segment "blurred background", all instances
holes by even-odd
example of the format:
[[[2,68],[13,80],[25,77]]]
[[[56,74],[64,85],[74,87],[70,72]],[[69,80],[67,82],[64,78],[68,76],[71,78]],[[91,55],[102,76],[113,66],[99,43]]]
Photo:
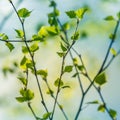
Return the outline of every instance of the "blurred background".
[[[69,10],[74,10],[86,6],[89,8],[89,12],[85,14],[84,19],[80,23],[79,30],[80,28],[81,33],[84,33],[80,40],[76,43],[74,47],[82,56],[89,73],[93,78],[100,66],[103,60],[108,46],[110,41],[108,36],[114,31],[115,23],[114,21],[107,22],[103,19],[109,15],[113,15],[116,19],[116,14],[120,9],[120,0],[56,0],[57,6],[60,11],[60,16],[59,18],[62,23],[69,21],[69,19],[66,15],[65,12]],[[0,89],[0,120],[35,120],[31,113],[26,104],[26,103],[21,104],[16,101],[15,97],[19,96],[19,89],[21,88],[21,84],[16,77],[18,77],[17,73],[22,72],[18,69],[17,69],[13,63],[17,61],[20,62],[23,56],[21,50],[22,43],[13,43],[17,47],[10,53],[8,49],[3,42],[0,42]],[[37,33],[38,29],[43,25],[48,25],[48,21],[47,14],[53,10],[49,7],[49,0],[12,0],[17,8],[18,9],[24,7],[32,11],[31,16],[27,19],[25,23],[27,38],[30,39],[32,35]],[[56,52],[60,50],[58,36],[53,39],[49,38],[45,43],[41,43],[39,52],[37,52],[36,56],[36,63],[38,68],[48,69],[49,76],[48,78],[50,85],[54,88],[53,84],[55,80],[59,74],[60,70],[61,59],[57,56]],[[117,112],[117,120],[120,120],[120,97],[119,93],[120,79],[120,56],[118,56],[106,71],[107,75],[107,82],[102,88],[102,93],[109,108],[115,109]],[[63,90],[60,95],[59,101],[63,106],[65,110],[68,115],[70,120],[73,120],[77,109],[79,105],[80,95],[77,80],[74,80],[68,73],[64,77],[66,84],[71,86],[71,88]],[[7,0],[0,0],[0,33],[6,33],[11,39],[15,39],[16,35],[14,29],[20,29],[20,25],[19,21],[10,4]],[[105,113],[97,112],[97,105],[90,105],[82,112],[80,120],[104,120],[110,120],[109,116]],[[34,109],[38,115],[43,115],[43,108],[40,104],[40,99],[38,95],[38,88],[33,76],[31,74],[30,79],[30,86],[35,92],[35,98],[32,102]],[[91,101],[100,100],[99,96],[93,87],[85,98],[85,103]],[[118,31],[118,36],[113,46],[115,50],[120,50],[120,42],[119,38],[120,28]],[[64,120],[64,118],[58,108],[54,120]],[[52,107],[51,100],[50,96],[46,95],[47,102],[50,108]],[[70,20],[71,24],[73,30],[75,21]],[[7,73],[2,71],[8,68],[12,69]],[[43,89],[47,89],[44,83],[41,83]],[[71,63],[68,56],[67,64]],[[89,84],[85,81],[86,86]]]

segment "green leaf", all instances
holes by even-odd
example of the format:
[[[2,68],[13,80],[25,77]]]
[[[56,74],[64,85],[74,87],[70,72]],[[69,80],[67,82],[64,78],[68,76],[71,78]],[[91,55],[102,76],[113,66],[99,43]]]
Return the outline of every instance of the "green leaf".
[[[63,88],[61,89],[70,88],[70,86],[66,85],[64,86],[60,88]]]
[[[80,33],[78,31],[76,32],[75,33],[71,38],[73,40],[78,40],[80,35]]]
[[[18,10],[18,15],[23,18],[29,17],[31,12],[32,11],[30,11],[25,8],[21,8],[23,9]]]
[[[38,43],[35,43],[30,46],[30,51],[33,52],[37,51],[39,48]]]
[[[78,65],[78,59],[77,58],[73,58],[73,61],[74,65]]]
[[[22,51],[25,55],[26,54],[28,53],[28,50],[26,46],[22,46]]]
[[[75,11],[77,18],[82,19],[84,15],[87,10],[86,8],[81,8]]]
[[[77,67],[79,71],[83,71],[84,70],[84,66],[82,65],[77,65]]]
[[[27,59],[26,56],[24,56],[21,61],[20,64],[21,66],[26,64]]]
[[[72,65],[67,65],[69,66],[65,66],[64,71],[64,72],[68,72],[68,73],[72,71],[73,67]]]
[[[54,36],[52,35],[57,35],[59,32],[56,26],[50,26],[46,27],[46,29],[48,33],[48,34]]]
[[[64,85],[63,81],[58,78],[59,79],[55,80],[54,84],[56,87],[60,86],[60,87]]]
[[[107,21],[115,20],[113,16],[107,16],[107,17],[103,19]]]
[[[76,18],[76,14],[74,10],[70,10],[72,11],[67,11],[66,13],[69,18]]]
[[[50,117],[51,113],[52,112],[48,112],[43,115],[43,119],[46,120]]]
[[[17,34],[18,39],[19,38],[23,38],[24,36],[24,32],[21,30],[19,30],[15,29],[15,30]]]
[[[18,78],[23,84],[24,85],[26,86],[27,84],[27,79],[23,77],[18,77]]]
[[[106,83],[107,81],[106,80],[106,76],[104,72],[100,74],[95,78],[95,81],[97,84],[101,86],[102,85]]]
[[[113,48],[111,48],[110,51],[113,56],[116,56],[117,54],[116,50]]]
[[[3,40],[8,40],[9,39],[7,35],[5,34],[3,34],[2,39]]]
[[[16,97],[16,100],[21,103],[24,102],[25,102],[25,98],[23,97]]]
[[[75,73],[72,77],[74,78],[75,77],[79,74],[77,73]]]
[[[61,57],[62,57],[66,54],[63,52],[57,52],[57,54]]]
[[[46,93],[52,95],[53,95],[54,91],[53,93],[53,90],[49,89]]]
[[[22,89],[21,88],[20,93],[24,99],[24,101],[29,101],[33,99],[34,97],[34,93],[29,89],[25,90],[27,89]]]
[[[6,46],[9,48],[10,52],[14,49],[14,45],[12,43],[8,42],[6,42]]]
[[[105,105],[101,104],[103,105],[101,105],[98,107],[98,111],[103,112],[105,112]]]
[[[43,42],[45,40],[43,38],[38,35],[33,35],[32,38],[32,40],[39,41]]]
[[[115,110],[111,109],[110,108],[109,112],[113,119],[116,119],[117,113]]]
[[[111,40],[115,40],[116,36],[115,34],[110,34],[109,37]]]
[[[86,104],[99,104],[99,101],[98,100],[94,100],[96,101],[89,102]]]
[[[68,24],[67,22],[63,24],[63,29],[65,30],[69,30],[70,28],[69,22]]]
[[[48,34],[48,33],[46,29],[47,29],[47,26],[42,26],[38,32],[38,35],[42,38],[43,38],[49,35]]]
[[[47,70],[37,70],[37,74],[40,75],[42,75],[40,76],[44,79],[47,79],[45,78],[49,75],[48,74]]]
[[[61,42],[61,48],[63,52],[67,51],[67,49]]]

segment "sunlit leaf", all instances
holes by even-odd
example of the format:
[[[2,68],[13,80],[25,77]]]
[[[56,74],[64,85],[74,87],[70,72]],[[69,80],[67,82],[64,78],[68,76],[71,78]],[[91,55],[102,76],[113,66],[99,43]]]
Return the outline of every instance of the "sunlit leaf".
[[[49,89],[46,93],[52,95],[54,93],[53,90]]]
[[[106,76],[104,72],[100,74],[95,78],[95,81],[97,84],[101,86],[102,85],[106,83],[107,81],[106,80]]]
[[[37,51],[39,48],[38,43],[35,43],[30,46],[30,51],[33,52]]]
[[[66,22],[66,23],[63,24],[63,29],[65,30],[69,30],[70,28],[70,24]]]
[[[37,70],[37,74],[40,75],[42,75],[40,76],[44,79],[47,79],[45,78],[49,75],[48,74],[47,70]]]
[[[24,36],[24,32],[21,30],[19,30],[15,29],[15,30],[17,34],[18,39],[19,38],[23,38]]]
[[[82,19],[84,15],[87,10],[86,8],[81,8],[75,11],[77,18]]]
[[[111,48],[110,51],[113,56],[116,56],[117,54],[116,50],[113,48]]]
[[[20,9],[18,11],[18,15],[23,18],[29,17],[31,12],[32,11],[30,11],[25,8]]]
[[[12,43],[8,42],[6,42],[6,46],[9,48],[10,52],[14,49],[14,45]]]

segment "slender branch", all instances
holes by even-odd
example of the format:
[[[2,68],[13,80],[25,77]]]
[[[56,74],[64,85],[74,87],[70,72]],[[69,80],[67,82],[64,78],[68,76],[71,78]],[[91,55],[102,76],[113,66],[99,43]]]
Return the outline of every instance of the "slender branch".
[[[24,26],[24,20],[21,19],[14,5],[11,0],[10,1],[10,2],[13,7],[15,11],[22,26],[23,31],[24,35],[24,42],[28,50],[28,51],[33,63],[34,72],[37,82],[37,86],[38,84],[39,91],[42,101],[41,102],[43,105],[47,113],[49,112],[44,100],[43,94],[41,88],[37,74],[37,70],[35,64],[34,57],[31,51],[30,50],[29,46],[26,40],[28,39],[26,39],[26,35],[25,32],[26,34]],[[50,117],[49,118],[50,120]]]
[[[41,118],[37,117],[37,116],[34,111],[32,107],[30,102],[26,103],[28,104],[28,106],[30,109],[32,113],[36,120],[43,120]]]
[[[17,42],[15,43],[19,42],[17,43],[22,43],[26,41],[20,40],[16,40],[12,39],[6,40],[0,39],[0,41],[5,42]],[[37,40],[26,40],[27,44],[29,42],[33,42]]]
[[[64,116],[66,120],[68,120],[68,118],[64,110],[61,106],[57,100],[57,104]],[[47,79],[46,78],[45,82],[47,86],[51,96],[55,101],[55,97],[51,91],[51,89],[48,83]]]

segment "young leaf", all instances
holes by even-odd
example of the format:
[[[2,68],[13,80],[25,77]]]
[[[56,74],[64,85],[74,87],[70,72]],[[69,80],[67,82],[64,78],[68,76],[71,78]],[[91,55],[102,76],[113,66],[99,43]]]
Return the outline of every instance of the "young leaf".
[[[100,74],[95,78],[95,81],[97,84],[101,86],[102,85],[106,83],[107,81],[106,80],[106,76],[104,72]]]
[[[21,103],[24,102],[25,102],[25,98],[23,97],[16,97],[16,100]]]
[[[107,21],[115,20],[113,16],[107,16],[107,17],[103,19]]]
[[[46,120],[50,117],[51,113],[52,112],[48,112],[43,115],[43,119]]]
[[[94,100],[96,101],[89,102],[86,104],[99,104],[99,101],[98,100]]]
[[[75,11],[77,18],[82,19],[83,17],[83,16],[87,10],[86,8],[81,8]]]
[[[31,12],[32,11],[30,11],[25,8],[21,8],[23,9],[18,10],[18,15],[23,18],[29,17]]]
[[[113,119],[116,119],[117,113],[115,110],[111,109],[110,108],[109,112]]]
[[[24,36],[24,32],[21,30],[19,30],[15,29],[15,30],[17,34],[18,39],[19,38],[23,38]]]
[[[67,11],[66,13],[69,18],[76,18],[76,14],[74,10],[70,10],[72,11]]]
[[[39,47],[37,43],[35,43],[30,46],[30,51],[33,52],[37,51],[39,48]]]
[[[26,46],[22,46],[22,51],[25,55],[26,54],[28,53],[28,50]]]
[[[27,60],[26,56],[24,56],[21,61],[20,64],[21,66],[25,65]]]
[[[64,71],[65,72],[71,72],[73,68],[73,66],[71,65],[67,66],[65,66]]]
[[[77,65],[77,67],[79,71],[83,71],[84,70],[84,66],[82,65]]]
[[[55,80],[54,84],[56,87],[60,86],[60,87],[64,85],[63,81],[58,78],[59,79]]]
[[[6,46],[9,48],[10,52],[14,49],[14,45],[12,43],[8,42],[6,42]]]
[[[70,27],[69,22],[68,24],[67,22],[63,24],[63,29],[65,30],[69,30]]]
[[[49,90],[45,93],[52,95],[53,95],[54,91],[53,93],[53,90],[49,89],[51,90]]]
[[[81,34],[77,31],[71,38],[73,40],[78,40],[80,35]]]
[[[67,51],[67,49],[61,42],[61,48],[63,52]]]
[[[79,73],[75,73],[72,77],[76,77],[78,74]]]
[[[57,52],[57,54],[61,57],[62,57],[66,54],[63,52]]]
[[[46,29],[50,36],[51,35],[54,36],[52,35],[57,35],[59,31],[58,30],[55,26],[50,26],[46,27]]]
[[[27,85],[27,81],[26,78],[22,77],[18,77],[18,78],[23,84],[24,85],[26,86]]]
[[[111,40],[115,40],[116,36],[117,35],[111,34],[110,33],[109,37]]]
[[[40,75],[42,75],[40,76],[44,79],[42,80],[46,79],[47,75],[48,77],[48,73],[47,70],[37,70],[37,74]]]
[[[110,51],[113,56],[116,56],[117,54],[116,50],[113,48],[111,48]]]
[[[101,104],[103,105],[101,105],[98,107],[98,111],[103,112],[105,112],[105,105]]]

